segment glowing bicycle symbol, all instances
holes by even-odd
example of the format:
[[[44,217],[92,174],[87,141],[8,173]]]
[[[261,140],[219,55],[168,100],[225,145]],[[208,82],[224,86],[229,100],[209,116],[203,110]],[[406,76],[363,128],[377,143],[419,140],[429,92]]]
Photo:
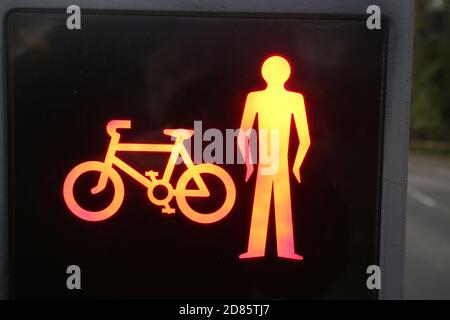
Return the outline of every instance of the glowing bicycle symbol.
[[[184,140],[189,138],[194,134],[193,130],[176,129],[178,130],[165,129],[164,134],[177,138],[173,144],[149,144],[119,143],[120,135],[116,129],[131,129],[131,120],[111,120],[107,126],[107,131],[111,138],[105,161],[89,161],[81,163],[71,170],[64,181],[63,192],[64,200],[71,212],[81,219],[89,221],[101,221],[109,218],[117,212],[121,206],[124,198],[124,185],[119,173],[113,168],[113,164],[122,170],[146,188],[149,200],[154,204],[162,207],[162,212],[170,214],[176,211],[168,204],[175,197],[179,208],[186,217],[195,222],[205,224],[217,222],[222,219],[229,213],[235,202],[236,192],[234,182],[228,173],[220,167],[212,164],[194,164],[189,154],[183,144]],[[76,200],[74,194],[74,187],[77,180],[80,176],[89,172],[100,172],[99,183],[90,190],[92,195],[98,194],[106,188],[108,180],[111,179],[114,189],[114,194],[111,203],[104,209],[97,211],[90,211],[81,207]],[[143,175],[121,160],[114,154],[118,151],[139,152],[168,152],[170,156],[164,172],[162,178],[158,179],[158,172],[148,171]],[[211,193],[203,180],[201,174],[210,174],[218,177],[225,187],[225,199],[220,208],[215,211],[202,213],[196,211],[188,204],[188,199],[192,197],[209,197]],[[170,181],[178,156],[182,159],[187,168],[185,172],[181,175],[175,189],[171,185]],[[156,187],[166,188],[165,196],[161,198],[154,193]],[[191,189],[187,186],[192,179],[197,188]]]

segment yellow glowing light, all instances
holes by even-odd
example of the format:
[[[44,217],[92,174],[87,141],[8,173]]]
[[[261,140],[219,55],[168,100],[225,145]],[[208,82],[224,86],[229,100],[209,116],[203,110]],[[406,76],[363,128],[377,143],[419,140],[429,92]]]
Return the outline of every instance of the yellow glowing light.
[[[279,56],[272,56],[265,61],[261,69],[262,76],[267,84],[266,90],[248,93],[241,124],[241,133],[252,128],[257,114],[258,116],[258,130],[276,130],[278,139],[274,142],[269,134],[264,150],[271,150],[276,142],[279,151],[277,155],[278,169],[274,174],[264,174],[262,164],[258,165],[248,247],[247,252],[240,255],[240,259],[261,257],[265,256],[265,251],[268,227],[270,204],[273,191],[274,199],[276,236],[277,244],[277,253],[279,257],[302,261],[303,257],[295,253],[289,177],[288,150],[291,118],[294,118],[300,143],[293,166],[293,173],[300,184],[300,168],[310,145],[310,138],[303,96],[299,93],[287,91],[284,86],[290,75],[291,69],[287,60]],[[248,150],[248,139],[238,139],[241,152],[245,155],[247,169],[246,182],[254,171],[253,164],[249,161]],[[259,157],[261,160],[261,138],[259,144]]]
[[[235,185],[229,174],[222,168],[212,164],[194,164],[183,143],[193,135],[195,131],[180,129],[165,129],[164,133],[175,138],[174,144],[151,144],[121,143],[118,129],[131,129],[131,120],[114,120],[109,122],[106,129],[111,138],[108,150],[104,161],[88,161],[75,166],[66,177],[63,187],[63,197],[70,211],[78,217],[88,221],[99,221],[107,219],[118,211],[124,199],[125,191],[124,185],[120,176],[114,167],[119,168],[147,189],[147,196],[152,203],[161,207],[162,212],[169,214],[176,212],[169,203],[175,198],[179,208],[184,215],[193,221],[204,224],[214,223],[226,217],[234,205],[236,197]],[[253,128],[256,117],[258,115],[259,159],[263,157],[262,150],[269,150],[276,155],[276,171],[267,173],[265,165],[259,161],[256,176],[256,183],[247,252],[240,255],[240,259],[261,257],[265,256],[271,199],[273,193],[277,250],[278,257],[302,261],[303,257],[295,252],[289,177],[291,173],[288,158],[291,118],[294,118],[300,142],[292,168],[295,177],[300,184],[300,169],[311,143],[310,138],[304,100],[302,94],[286,90],[284,86],[290,75],[291,69],[287,60],[279,56],[271,56],[264,63],[260,72],[267,84],[266,89],[248,94],[245,104],[238,140],[239,149],[245,157],[247,169],[245,180],[247,182],[254,171],[253,161],[249,146],[249,139],[244,134]],[[75,199],[74,192],[75,184],[79,177],[88,172],[99,172],[98,182],[91,190],[92,195],[102,192],[110,179],[114,188],[113,199],[107,207],[98,211],[92,211],[82,208]],[[159,178],[159,173],[151,170],[143,175],[115,155],[119,152],[164,152],[170,154],[164,173]],[[195,211],[188,203],[189,197],[208,197],[212,195],[202,178],[202,174],[213,174],[225,185],[225,199],[220,208],[213,212],[203,213]],[[187,169],[181,176],[175,189],[170,182],[178,156],[182,159]],[[158,198],[154,192],[156,187],[163,187],[167,190],[165,198]],[[277,131],[276,135],[269,134],[265,140],[260,139],[262,130],[266,132]],[[188,185],[196,185],[192,190]]]
[[[170,214],[176,211],[170,206],[170,202],[174,196],[182,213],[191,220],[199,223],[206,224],[217,222],[227,216],[235,202],[236,192],[233,180],[225,170],[213,164],[203,164],[195,165],[185,147],[183,141],[190,138],[194,134],[193,130],[175,129],[165,129],[164,133],[175,138],[174,144],[151,144],[119,143],[120,135],[116,129],[127,129],[131,127],[131,120],[113,120],[108,123],[107,131],[111,138],[109,147],[104,162],[94,161],[88,161],[80,164],[71,170],[65,180],[63,187],[63,196],[66,204],[73,214],[86,221],[100,221],[108,218],[115,214],[122,204],[125,192],[123,183],[113,164],[148,189],[147,194],[150,201],[155,204],[162,207],[162,212]],[[75,199],[74,192],[75,183],[80,176],[90,171],[99,172],[100,176],[97,185],[90,190],[93,195],[105,190],[109,178],[114,186],[114,196],[110,204],[102,210],[92,211],[82,208]],[[164,172],[160,180],[156,171],[148,171],[143,175],[115,155],[116,151],[137,152],[165,152],[171,153]],[[225,187],[225,199],[222,205],[214,212],[200,213],[193,209],[189,204],[187,199],[191,197],[209,197],[211,193],[202,178],[203,173],[214,175],[221,180]],[[175,189],[171,185],[170,181],[178,156],[182,159],[187,168],[180,178]],[[163,198],[157,198],[153,192],[158,185],[167,189],[167,195]],[[187,187],[192,179],[198,188],[191,189]]]

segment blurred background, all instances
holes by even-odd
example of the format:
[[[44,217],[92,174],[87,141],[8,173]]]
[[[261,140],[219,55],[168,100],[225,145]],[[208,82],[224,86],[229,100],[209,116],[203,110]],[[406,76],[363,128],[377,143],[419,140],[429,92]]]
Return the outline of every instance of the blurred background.
[[[408,201],[405,272],[405,299],[450,299],[450,0],[416,0],[415,37],[412,102],[411,135],[408,183]]]

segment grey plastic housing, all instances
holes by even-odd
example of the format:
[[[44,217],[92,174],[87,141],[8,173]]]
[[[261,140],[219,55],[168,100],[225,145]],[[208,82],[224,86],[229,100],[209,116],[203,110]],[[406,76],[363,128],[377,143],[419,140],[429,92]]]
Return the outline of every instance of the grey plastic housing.
[[[2,19],[0,36],[2,45],[5,46],[4,32],[6,17],[10,10],[21,8],[30,8],[41,9],[48,8],[65,10],[69,5],[76,4],[82,9],[149,11],[162,11],[218,13],[274,13],[278,15],[287,14],[318,14],[365,15],[367,7],[371,5],[379,5],[383,18],[383,23],[389,23],[388,59],[387,64],[385,103],[385,112],[381,208],[380,249],[380,265],[382,273],[382,285],[378,297],[382,299],[401,299],[403,292],[403,274],[405,231],[407,174],[407,162],[408,154],[413,34],[414,0],[169,0],[78,0],[74,1],[58,0],[2,0],[0,4],[0,12]],[[7,202],[7,131],[5,85],[5,63],[0,66],[1,76],[0,81],[0,95],[2,99],[0,153],[0,299],[9,299],[8,285],[9,281],[8,207]]]

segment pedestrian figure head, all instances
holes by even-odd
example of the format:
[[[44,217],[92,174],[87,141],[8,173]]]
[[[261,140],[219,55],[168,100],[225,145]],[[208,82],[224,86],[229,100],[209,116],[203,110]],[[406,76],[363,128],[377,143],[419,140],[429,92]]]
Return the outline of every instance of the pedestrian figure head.
[[[262,75],[268,86],[268,88],[279,87],[283,87],[285,83],[288,79],[291,71],[290,66],[287,60],[279,56],[273,56],[265,60],[262,67],[261,71]]]

